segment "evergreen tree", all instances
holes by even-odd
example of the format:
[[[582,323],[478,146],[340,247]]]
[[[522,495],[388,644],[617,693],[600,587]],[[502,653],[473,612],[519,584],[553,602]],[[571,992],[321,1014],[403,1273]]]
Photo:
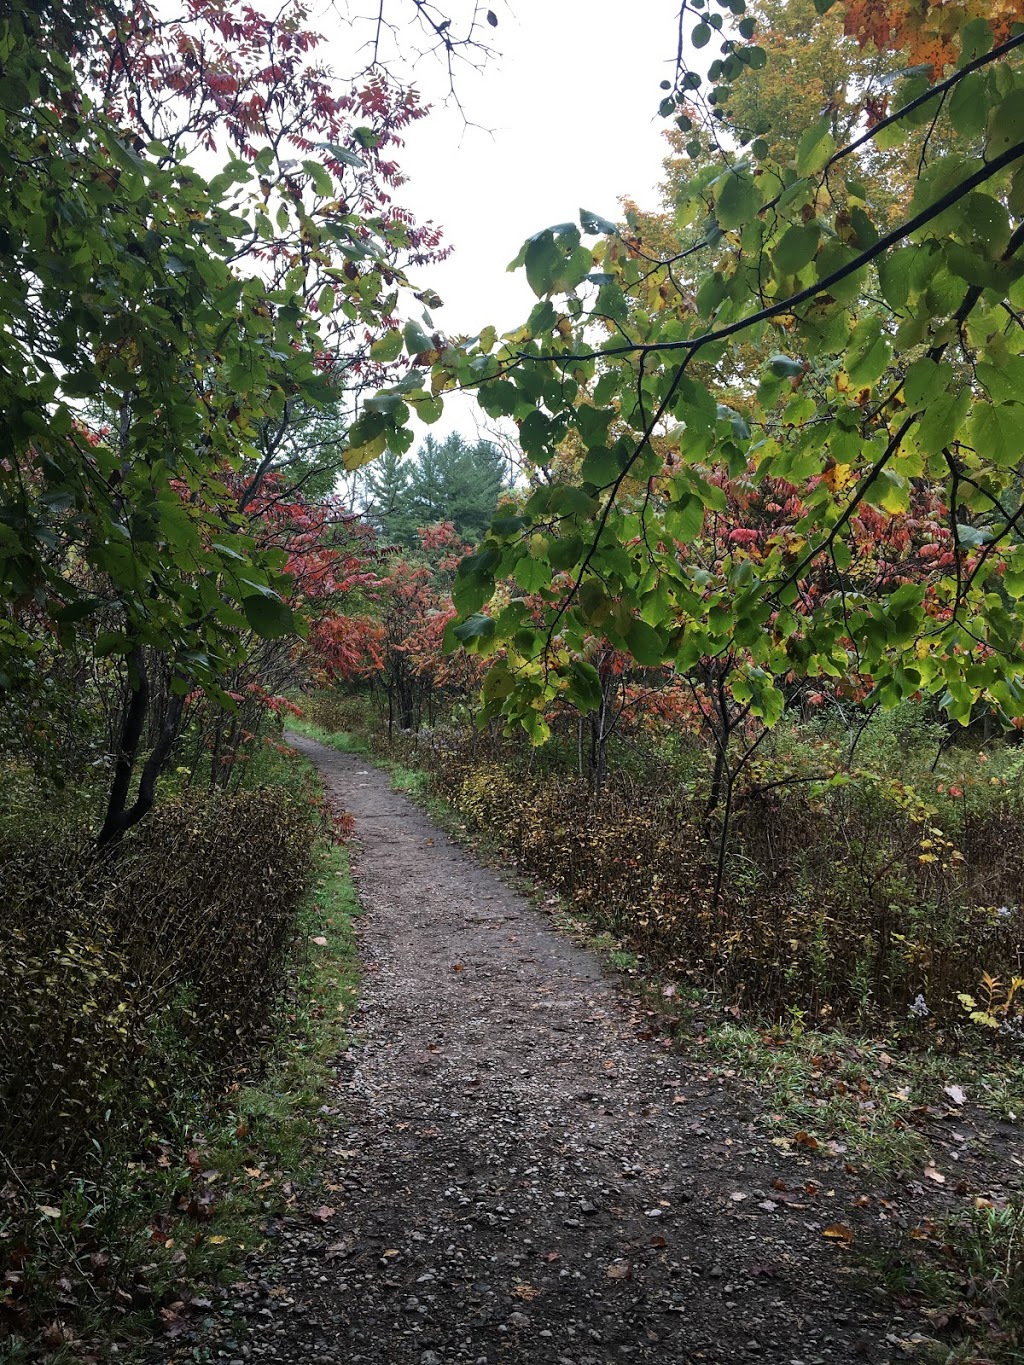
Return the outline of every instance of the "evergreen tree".
[[[470,444],[454,432],[441,443],[428,436],[417,457],[417,465],[411,476],[411,505],[416,527],[430,525],[449,520],[464,539],[474,542],[484,534],[489,525],[505,482],[505,460],[497,447],[485,440]]]
[[[382,456],[366,469],[364,480],[364,507],[367,518],[387,543],[411,546],[416,542],[416,531],[419,524],[413,503],[412,488],[414,475],[409,463],[400,455],[387,449]]]

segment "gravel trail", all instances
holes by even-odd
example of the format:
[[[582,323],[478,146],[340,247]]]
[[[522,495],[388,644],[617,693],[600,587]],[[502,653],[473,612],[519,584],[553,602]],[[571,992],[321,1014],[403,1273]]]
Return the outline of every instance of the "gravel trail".
[[[625,1362],[896,1362],[914,1353],[914,1326],[852,1266],[849,1248],[823,1234],[830,1225],[858,1226],[854,1187],[841,1163],[779,1147],[753,1129],[747,1098],[697,1059],[673,1055],[639,1034],[630,1003],[591,955],[548,926],[545,916],[457,846],[365,760],[292,735],[288,739],[321,769],[333,801],[355,817],[354,874],[363,906],[364,991],[354,1026],[360,1042],[339,1062],[337,1088],[323,1115],[323,1176],[275,1226],[246,1283],[229,1291],[212,1355],[221,1359],[330,1365],[621,1365]]]

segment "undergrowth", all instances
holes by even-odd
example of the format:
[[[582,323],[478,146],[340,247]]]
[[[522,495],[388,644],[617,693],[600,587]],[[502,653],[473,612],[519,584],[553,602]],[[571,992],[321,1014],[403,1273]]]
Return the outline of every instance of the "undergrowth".
[[[122,895],[98,895],[86,874],[75,883],[54,873],[47,884],[64,920],[52,948],[34,943],[29,965],[48,952],[35,1025],[29,972],[10,986],[20,1011],[4,1023],[47,1084],[36,1085],[6,1057],[0,1063],[4,1094],[0,1181],[0,1355],[13,1361],[79,1357],[99,1343],[147,1338],[157,1323],[172,1335],[204,1307],[201,1285],[227,1277],[256,1243],[264,1217],[288,1203],[357,988],[353,919],[358,911],[343,849],[326,840],[314,770],[294,755],[260,774],[268,788],[183,808],[171,803],[111,876]],[[48,1019],[62,1045],[80,1048],[66,1070],[45,1037]],[[27,918],[25,898],[7,901],[5,928],[11,930]],[[69,952],[70,921],[83,947]],[[69,1033],[75,1013],[85,1024]]]

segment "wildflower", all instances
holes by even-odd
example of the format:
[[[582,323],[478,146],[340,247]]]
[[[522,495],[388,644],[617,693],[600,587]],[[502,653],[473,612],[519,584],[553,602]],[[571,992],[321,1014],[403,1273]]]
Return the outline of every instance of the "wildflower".
[[[931,1013],[922,993],[918,993],[915,998],[914,1002],[909,1006],[909,1013],[918,1018],[925,1018]]]
[[[1001,918],[1009,918],[1013,912],[1012,908],[1004,905],[996,908],[996,915]]]

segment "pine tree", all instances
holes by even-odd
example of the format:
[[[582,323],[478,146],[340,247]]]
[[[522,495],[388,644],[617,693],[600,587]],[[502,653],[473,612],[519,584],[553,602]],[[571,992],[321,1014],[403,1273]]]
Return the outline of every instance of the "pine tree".
[[[388,450],[365,471],[364,496],[365,514],[385,542],[410,547],[415,543],[418,521],[414,509],[412,492],[413,474],[410,464],[400,455]]]
[[[505,461],[500,451],[491,442],[479,441],[471,445],[456,432],[440,443],[428,436],[417,457],[418,462],[411,479],[411,503],[416,526],[423,526],[450,520],[464,539],[475,542],[483,535],[489,525],[505,482]]]

